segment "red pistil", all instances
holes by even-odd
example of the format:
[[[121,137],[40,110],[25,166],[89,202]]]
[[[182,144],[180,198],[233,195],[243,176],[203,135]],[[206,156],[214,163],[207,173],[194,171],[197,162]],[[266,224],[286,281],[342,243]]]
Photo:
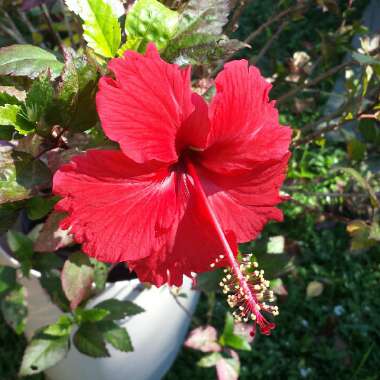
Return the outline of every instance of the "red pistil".
[[[246,322],[250,319],[259,325],[261,332],[267,336],[276,325],[267,321],[262,314],[261,310],[274,315],[278,315],[278,310],[276,306],[266,304],[264,300],[273,301],[273,293],[268,288],[269,282],[264,279],[263,275],[263,271],[256,270],[252,271],[252,267],[257,267],[257,263],[251,263],[249,256],[245,258],[239,263],[216,215],[207,198],[195,167],[187,156],[185,159],[187,169],[193,180],[195,190],[199,196],[207,213],[224,248],[225,258],[229,265],[230,269],[225,269],[226,276],[221,283],[224,293],[233,293],[228,296],[228,302],[230,306],[237,309],[233,314],[236,320]]]

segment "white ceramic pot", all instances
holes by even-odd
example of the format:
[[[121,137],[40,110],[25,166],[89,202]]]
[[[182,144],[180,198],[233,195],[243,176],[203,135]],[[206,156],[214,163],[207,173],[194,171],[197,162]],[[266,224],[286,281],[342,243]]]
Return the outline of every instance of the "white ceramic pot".
[[[180,307],[167,287],[143,289],[138,280],[124,281],[107,284],[105,291],[89,302],[89,307],[110,298],[132,301],[144,308],[145,312],[122,321],[120,325],[127,328],[135,350],[130,353],[124,353],[107,346],[111,356],[110,358],[93,359],[78,352],[73,345],[66,358],[53,367],[44,372],[49,380],[158,380],[162,378],[173,363],[186,335],[190,321],[190,315],[194,312],[199,296],[198,292],[191,289],[191,280],[186,278],[181,290],[187,297],[176,298],[181,303]],[[29,338],[36,329],[47,324],[55,322],[62,313],[50,300],[46,293],[40,285],[38,279],[39,273],[34,271],[29,279],[22,279],[22,283],[26,286],[27,292],[29,313],[26,328],[26,334]],[[0,244],[0,264],[18,266],[17,261],[10,257]]]

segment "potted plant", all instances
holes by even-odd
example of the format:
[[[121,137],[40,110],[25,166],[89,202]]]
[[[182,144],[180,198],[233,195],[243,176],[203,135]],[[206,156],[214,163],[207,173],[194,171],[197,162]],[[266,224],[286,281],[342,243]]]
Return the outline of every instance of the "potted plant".
[[[207,2],[195,0],[171,9],[156,0],[138,0],[125,11],[119,0],[66,0],[66,4],[83,35],[83,40],[68,27],[64,41],[49,20],[49,10],[45,4],[40,7],[58,44],[53,52],[33,45],[19,44],[0,49],[0,121],[2,138],[0,172],[1,232],[7,232],[1,253],[4,266],[0,267],[0,290],[3,315],[19,334],[25,330],[30,339],[19,374],[28,375],[45,371],[52,380],[84,377],[122,379],[127,375],[137,379],[158,379],[168,370],[183,339],[198,296],[190,287],[197,274],[223,266],[225,272],[220,284],[239,323],[251,321],[250,334],[254,335],[256,324],[267,336],[275,326],[264,314],[278,314],[269,286],[252,255],[238,253],[237,244],[255,238],[269,219],[281,220],[282,214],[275,206],[284,199],[279,195],[289,156],[290,129],[279,124],[277,110],[268,97],[270,86],[256,69],[244,61],[235,61],[226,66],[216,80],[216,94],[210,106],[207,102],[215,91],[212,81],[202,71],[207,64],[224,58],[245,45],[222,35],[222,28],[228,19],[229,6],[223,1]],[[192,91],[189,64],[194,64],[194,82]],[[252,103],[260,112],[251,113]],[[164,284],[175,285],[180,289],[171,289]],[[229,319],[228,335],[233,336]],[[254,156],[250,148],[256,144]],[[67,21],[67,8],[63,17]]]

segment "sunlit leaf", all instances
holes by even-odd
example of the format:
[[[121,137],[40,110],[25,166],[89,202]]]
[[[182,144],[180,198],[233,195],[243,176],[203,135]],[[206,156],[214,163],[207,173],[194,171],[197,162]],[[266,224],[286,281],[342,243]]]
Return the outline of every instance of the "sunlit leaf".
[[[33,79],[39,76],[40,74],[48,70],[54,78],[59,75],[63,67],[62,63],[58,61],[56,57],[51,53],[38,47],[31,45],[25,45],[19,44],[1,48],[0,49],[0,75],[27,76]]]

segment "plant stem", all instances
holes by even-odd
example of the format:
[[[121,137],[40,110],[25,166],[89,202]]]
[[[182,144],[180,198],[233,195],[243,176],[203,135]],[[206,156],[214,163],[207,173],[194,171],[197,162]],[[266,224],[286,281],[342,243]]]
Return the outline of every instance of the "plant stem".
[[[270,48],[273,43],[278,37],[282,32],[288,23],[288,21],[284,20],[280,25],[277,30],[266,43],[260,51],[257,56],[255,56],[250,60],[250,64],[255,65],[256,65],[259,60],[263,57]]]
[[[47,4],[41,4],[40,7],[43,13],[45,19],[48,25],[49,29],[51,33],[54,37],[58,45],[61,49],[63,52],[63,43],[61,38],[59,34],[55,29],[48,9],[46,5]]]
[[[277,100],[277,104],[279,104],[288,100],[293,97],[298,93],[303,90],[310,87],[314,86],[323,80],[335,74],[341,70],[347,67],[357,63],[354,59],[349,61],[345,62],[338,65],[332,68],[321,74],[314,79],[309,81],[306,81],[283,95]]]
[[[234,31],[236,29],[236,25],[241,14],[246,7],[250,2],[249,0],[240,0],[238,5],[235,8],[229,22],[226,25],[224,29],[224,33],[227,34]]]
[[[270,18],[253,32],[243,41],[245,44],[249,44],[258,36],[268,27],[274,23],[278,21],[292,13],[298,11],[303,11],[307,9],[312,2],[308,2],[303,4],[298,4],[283,11],[275,15]],[[217,67],[211,72],[210,77],[215,76],[222,68],[225,62],[231,59],[236,53],[236,51],[226,56],[221,63],[219,63]]]

